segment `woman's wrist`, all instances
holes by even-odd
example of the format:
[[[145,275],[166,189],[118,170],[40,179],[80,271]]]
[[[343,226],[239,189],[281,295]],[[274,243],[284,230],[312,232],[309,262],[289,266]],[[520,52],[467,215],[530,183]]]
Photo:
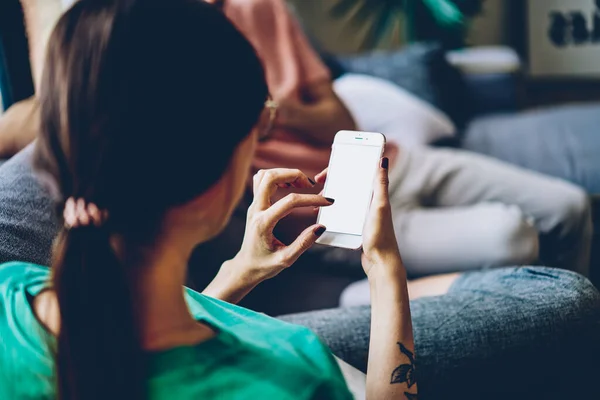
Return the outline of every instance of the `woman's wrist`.
[[[373,266],[367,275],[370,289],[371,305],[374,307],[381,305],[399,304],[408,299],[408,290],[406,273],[402,265],[389,265],[384,266]]]
[[[203,292],[205,295],[235,304],[240,301],[255,287],[261,282],[254,279],[247,273],[248,269],[241,265],[238,258],[234,258],[223,263],[219,271],[213,280]]]
[[[381,278],[384,279],[389,279],[395,277],[406,279],[406,272],[402,262],[400,254],[396,251],[390,251],[384,252],[375,251],[365,254],[363,260],[365,272],[366,270],[369,280]]]

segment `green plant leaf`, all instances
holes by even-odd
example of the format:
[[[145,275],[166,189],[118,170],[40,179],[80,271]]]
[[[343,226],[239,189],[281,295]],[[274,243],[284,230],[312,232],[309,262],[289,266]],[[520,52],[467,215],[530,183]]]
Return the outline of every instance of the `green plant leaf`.
[[[401,7],[399,7],[399,2],[394,3],[392,2],[386,2],[382,7],[370,30],[368,32],[365,39],[365,46],[370,47],[376,46],[382,39],[391,32],[394,27],[394,25],[402,15],[403,11]]]
[[[452,28],[457,29],[463,26],[465,21],[463,14],[455,3],[449,0],[423,0],[425,4],[429,9],[436,22],[443,28]]]
[[[346,16],[355,8],[357,4],[357,0],[338,0],[336,4],[331,8],[330,14],[335,18],[342,18]]]

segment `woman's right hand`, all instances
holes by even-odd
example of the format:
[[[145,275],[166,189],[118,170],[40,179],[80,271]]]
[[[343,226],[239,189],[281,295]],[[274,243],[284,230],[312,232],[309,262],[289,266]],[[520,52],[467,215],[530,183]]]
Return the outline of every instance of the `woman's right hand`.
[[[389,160],[385,157],[381,159],[374,185],[373,196],[371,205],[363,231],[363,249],[362,262],[363,268],[368,277],[372,278],[374,274],[382,274],[387,277],[396,276],[399,272],[404,276],[404,271],[392,221],[392,216],[388,190],[389,183],[388,172]]]
[[[323,225],[315,224],[306,228],[291,244],[286,245],[274,236],[273,231],[277,223],[298,207],[322,207],[332,205],[333,201],[320,195],[291,193],[272,204],[271,198],[279,187],[311,188],[315,183],[299,170],[279,168],[277,169],[261,170],[253,177],[253,185],[254,199],[248,210],[246,228],[242,248],[236,257],[240,263],[246,264],[253,274],[262,280],[272,278],[287,267],[291,266],[302,254],[312,246],[325,229]]]
[[[292,244],[286,245],[274,237],[273,230],[278,222],[298,207],[323,207],[333,204],[332,200],[319,195],[291,193],[273,204],[271,198],[279,187],[311,188],[316,184],[298,169],[278,169],[260,170],[253,178],[254,199],[248,210],[245,233],[241,249],[234,258],[224,263],[216,277],[202,293],[232,303],[237,303],[251,290],[262,281],[274,277],[284,269],[292,265],[304,252],[310,248],[325,230],[324,226],[315,224],[305,229]]]
[[[227,301],[233,302],[237,301],[262,281],[274,277],[284,269],[292,265],[318,238],[325,230],[324,226],[317,224],[307,227],[292,244],[286,245],[274,236],[273,231],[277,223],[295,209],[301,207],[322,207],[332,205],[333,201],[320,195],[292,193],[272,204],[271,198],[279,187],[311,188],[316,184],[298,169],[278,169],[260,170],[253,178],[254,199],[248,210],[245,233],[241,249],[233,259],[224,263],[216,278],[205,293],[220,298],[227,297]]]

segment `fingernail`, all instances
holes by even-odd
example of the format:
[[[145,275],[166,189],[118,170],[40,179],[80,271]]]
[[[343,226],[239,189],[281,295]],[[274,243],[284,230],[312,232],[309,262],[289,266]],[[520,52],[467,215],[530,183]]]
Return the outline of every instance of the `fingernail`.
[[[322,226],[318,226],[320,227],[316,228],[314,232],[317,237],[320,237],[326,230],[326,228]]]
[[[313,186],[316,185],[316,182],[310,178],[308,178],[309,181]]]
[[[325,197],[326,200],[332,204],[336,201],[332,198]]]
[[[383,157],[381,163],[381,167],[384,169],[388,169],[389,163],[389,159],[387,157]]]

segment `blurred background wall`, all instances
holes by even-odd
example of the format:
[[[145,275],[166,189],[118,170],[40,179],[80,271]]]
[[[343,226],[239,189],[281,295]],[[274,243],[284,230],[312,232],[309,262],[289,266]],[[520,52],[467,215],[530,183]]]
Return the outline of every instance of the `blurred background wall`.
[[[348,20],[352,18],[358,8],[358,0],[356,9],[352,11],[344,18],[334,18],[331,14],[332,9],[340,0],[288,0],[296,9],[307,28],[322,45],[327,50],[337,53],[354,53],[365,49],[363,43],[369,23],[364,23],[365,29],[348,29]],[[474,20],[469,32],[468,41],[471,45],[481,45],[504,44],[510,40],[509,33],[509,17],[508,13],[510,0],[485,0],[483,13]],[[400,16],[396,22],[396,31],[387,35],[386,39],[378,44],[377,48],[389,48],[400,47],[405,41],[402,29],[404,22]]]
[[[508,33],[506,28],[508,25],[508,2],[505,0],[485,0],[483,13],[479,16],[475,18],[472,24],[469,35],[468,42],[474,45],[485,45],[504,44],[509,41]]]

